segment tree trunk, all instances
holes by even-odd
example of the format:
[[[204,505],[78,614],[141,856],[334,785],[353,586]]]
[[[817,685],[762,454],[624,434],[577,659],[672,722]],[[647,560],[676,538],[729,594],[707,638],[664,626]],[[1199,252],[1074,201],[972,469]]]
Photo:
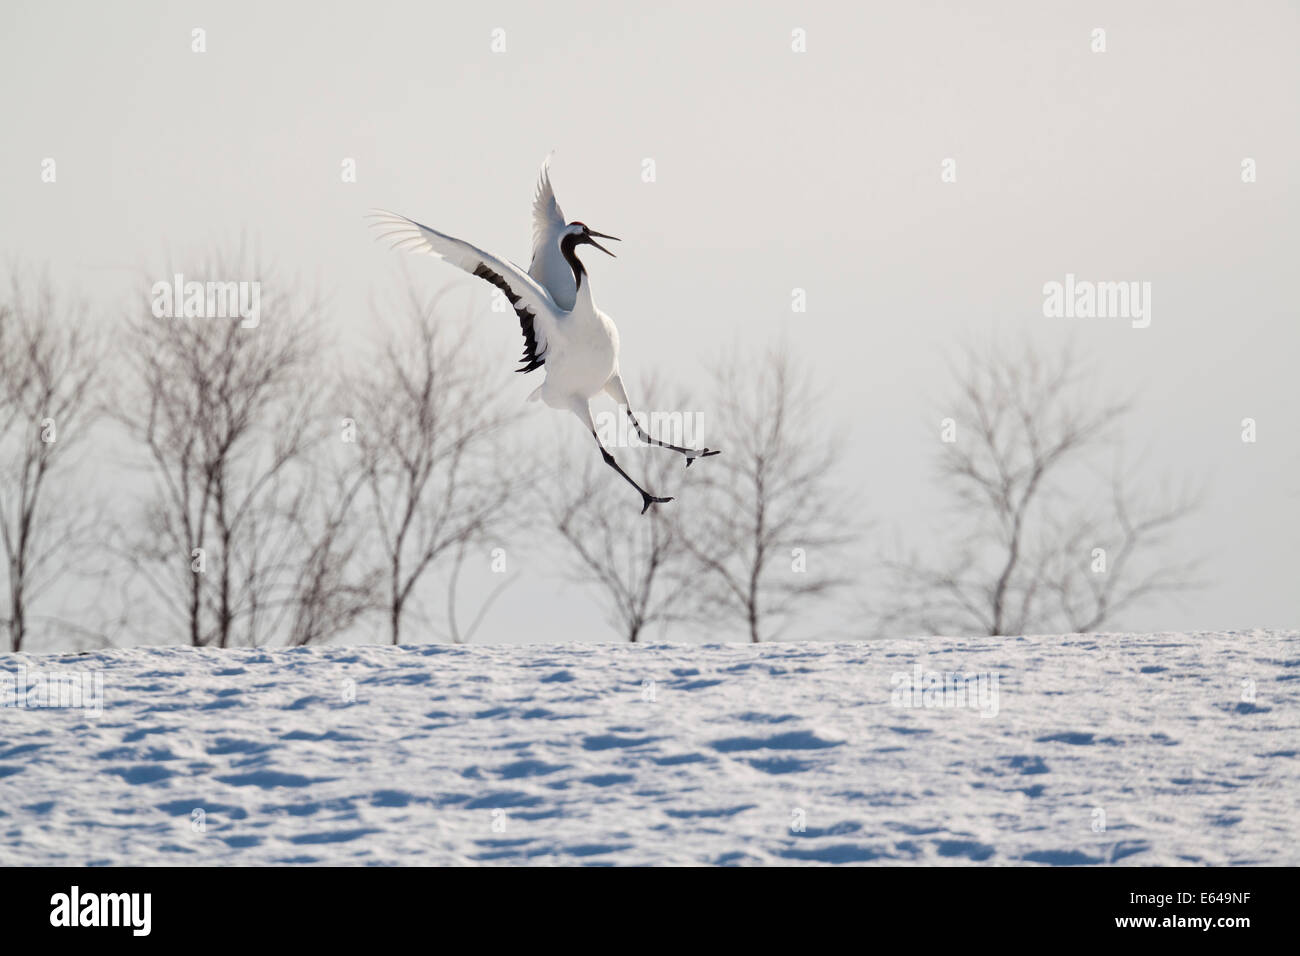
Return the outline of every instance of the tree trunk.
[[[201,577],[202,571],[195,570],[191,567],[192,582],[189,612],[191,645],[197,647],[202,645],[201,625]]]
[[[11,587],[11,611],[10,626],[12,650],[15,654],[21,650],[25,634],[25,611],[23,606],[22,583],[20,578],[16,578]]]

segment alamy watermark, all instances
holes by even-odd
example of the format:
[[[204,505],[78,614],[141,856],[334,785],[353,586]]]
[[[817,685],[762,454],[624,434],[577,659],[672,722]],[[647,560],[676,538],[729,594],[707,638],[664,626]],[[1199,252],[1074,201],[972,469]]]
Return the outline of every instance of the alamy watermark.
[[[260,321],[260,281],[186,281],[183,274],[176,273],[170,282],[163,280],[154,283],[151,289],[153,315],[157,318],[241,318],[241,329],[255,329]]]
[[[1151,281],[1104,281],[1078,280],[1073,273],[1067,273],[1064,282],[1050,281],[1043,285],[1043,315],[1050,318],[1119,318],[1130,319],[1133,328],[1147,328],[1151,322]]]
[[[104,678],[102,670],[30,670],[24,665],[20,665],[14,670],[0,670],[0,708],[29,709],[80,709],[95,717],[102,716],[104,705]]]
[[[923,670],[920,664],[916,664],[911,672],[896,672],[889,679],[894,688],[891,694],[891,704],[896,707],[913,708],[958,708],[979,709],[981,717],[995,717],[999,711],[998,674],[988,673],[940,672]]]
[[[704,413],[675,411],[667,412],[656,411],[637,413],[637,421],[654,441],[648,443],[640,438],[636,427],[629,418],[623,406],[619,406],[618,412],[602,411],[593,416],[598,439],[607,447],[636,447],[657,442],[687,447],[704,447]]]
[[[51,898],[50,925],[56,927],[123,927],[131,929],[134,937],[150,936],[152,893],[82,893],[78,885],[73,885],[68,893],[56,893]]]

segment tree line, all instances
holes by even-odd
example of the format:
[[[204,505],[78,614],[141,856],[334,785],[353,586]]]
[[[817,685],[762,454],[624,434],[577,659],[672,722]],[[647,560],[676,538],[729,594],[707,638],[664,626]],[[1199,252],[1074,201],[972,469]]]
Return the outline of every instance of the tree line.
[[[348,355],[326,336],[320,299],[239,254],[195,262],[187,275],[260,275],[260,320],[156,317],[145,297],[117,323],[96,322],[44,274],[14,269],[0,301],[0,617],[9,650],[162,642],[208,647],[308,645],[362,632],[388,641],[473,640],[515,578],[508,572],[467,608],[461,581],[501,559],[499,543],[527,531],[539,560],[585,586],[604,609],[612,633],[628,642],[690,631],[757,642],[827,630],[840,636],[918,633],[996,634],[1095,629],[1135,606],[1192,585],[1193,570],[1176,534],[1198,505],[1195,495],[1152,488],[1137,471],[1115,468],[1100,499],[1070,483],[1080,470],[1116,460],[1117,427],[1133,412],[1132,400],[1099,400],[1076,353],[1041,356],[1031,348],[968,350],[953,364],[936,455],[936,494],[953,506],[936,556],[879,549],[871,475],[847,472],[844,454],[852,436],[810,364],[785,344],[734,350],[710,363],[707,393],[693,394],[662,374],[643,377],[639,410],[698,409],[717,455],[682,475],[682,459],[649,447],[635,459],[654,489],[687,480],[684,494],[643,516],[589,449],[517,427],[525,410],[503,394],[504,377],[477,338],[484,316],[452,314],[443,295],[426,296],[413,286],[379,308],[368,354]],[[866,591],[873,575],[884,575],[885,587]]]

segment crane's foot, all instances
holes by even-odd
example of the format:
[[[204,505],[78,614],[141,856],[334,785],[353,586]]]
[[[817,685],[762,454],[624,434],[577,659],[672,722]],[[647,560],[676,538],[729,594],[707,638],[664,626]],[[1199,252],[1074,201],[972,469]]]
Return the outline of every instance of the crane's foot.
[[[658,504],[670,502],[675,499],[671,497],[659,497],[653,496],[643,491],[643,507],[641,513],[643,516],[652,504]]]
[[[707,448],[693,455],[687,455],[686,460],[686,466],[688,469],[696,458],[702,458],[720,454],[720,450],[711,450]]]

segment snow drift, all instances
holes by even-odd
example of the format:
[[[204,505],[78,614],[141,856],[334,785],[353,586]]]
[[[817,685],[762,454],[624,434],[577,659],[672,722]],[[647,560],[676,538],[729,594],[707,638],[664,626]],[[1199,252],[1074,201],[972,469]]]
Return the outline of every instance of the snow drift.
[[[1300,631],[1114,635],[820,644],[332,647],[283,650],[131,649],[58,656],[12,655],[0,658],[0,864],[791,864],[1294,864],[1300,765]]]

